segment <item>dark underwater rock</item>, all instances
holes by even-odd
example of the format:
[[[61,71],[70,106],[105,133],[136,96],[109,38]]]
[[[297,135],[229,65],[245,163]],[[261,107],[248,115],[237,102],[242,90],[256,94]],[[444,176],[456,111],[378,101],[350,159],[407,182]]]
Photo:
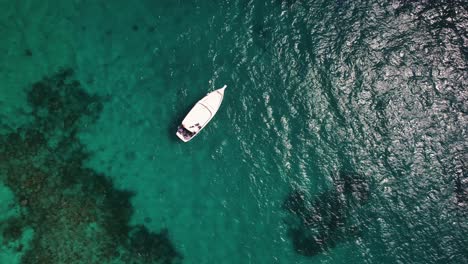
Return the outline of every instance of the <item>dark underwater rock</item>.
[[[286,220],[288,228],[288,233],[291,239],[295,251],[301,255],[312,256],[322,253],[333,248],[338,244],[356,236],[357,232],[356,226],[351,225],[348,219],[350,214],[355,207],[363,205],[369,198],[369,184],[362,178],[346,174],[341,174],[339,180],[335,180],[334,188],[323,192],[311,198],[306,191],[299,189],[293,189],[283,202],[283,207],[288,213]]]
[[[174,263],[182,258],[173,245],[166,230],[156,233],[150,232],[143,226],[133,226],[129,224],[133,211],[130,200],[134,193],[115,188],[110,178],[91,169],[84,167],[84,163],[90,156],[76,135],[82,126],[96,121],[102,109],[103,99],[98,96],[88,94],[74,78],[72,69],[62,69],[58,73],[45,77],[41,81],[34,83],[28,91],[27,98],[32,110],[33,122],[8,133],[0,136],[0,180],[11,189],[22,209],[20,217],[0,222],[1,233],[5,242],[19,240],[25,227],[31,227],[34,231],[34,236],[22,258],[22,263],[106,263],[117,258],[135,263]]]
[[[18,240],[21,236],[26,223],[19,218],[14,217],[16,218],[11,218],[5,221],[0,223],[0,234],[2,235],[3,239],[3,244],[6,244],[10,242]]]
[[[31,50],[29,49],[25,49],[24,52],[25,56],[30,57],[32,57],[33,54]]]
[[[168,264],[173,262],[173,260],[181,260],[179,254],[171,244],[168,235],[168,231],[165,229],[158,233],[149,232],[144,226],[140,225],[133,227],[130,233],[130,246],[132,254],[133,259],[143,259],[143,263],[152,263],[156,262]]]
[[[289,235],[292,240],[294,248],[298,253],[307,256],[312,256],[320,253],[334,247],[341,238],[346,233],[345,226],[345,211],[344,213],[345,202],[340,198],[338,193],[334,191],[325,192],[311,199],[302,191],[295,190],[285,199],[284,208],[289,211],[290,215],[287,222]]]

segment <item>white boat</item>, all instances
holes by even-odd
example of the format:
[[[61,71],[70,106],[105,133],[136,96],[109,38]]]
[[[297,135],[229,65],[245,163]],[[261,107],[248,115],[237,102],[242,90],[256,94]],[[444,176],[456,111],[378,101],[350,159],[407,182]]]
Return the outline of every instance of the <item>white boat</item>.
[[[178,128],[176,134],[182,141],[187,142],[193,138],[206,126],[216,113],[220,106],[224,96],[224,91],[227,87],[225,84],[223,87],[207,94],[206,96],[197,102],[184,119],[181,124]]]

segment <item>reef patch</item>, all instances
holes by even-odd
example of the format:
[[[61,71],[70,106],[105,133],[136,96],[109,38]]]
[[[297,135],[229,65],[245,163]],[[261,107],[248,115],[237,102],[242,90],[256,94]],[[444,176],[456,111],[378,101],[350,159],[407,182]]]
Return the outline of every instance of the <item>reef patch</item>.
[[[110,178],[84,166],[84,162],[91,156],[77,136],[78,131],[96,121],[103,108],[103,101],[101,97],[87,93],[75,78],[72,69],[66,68],[33,84],[28,91],[27,99],[32,111],[33,121],[27,125],[0,135],[0,179],[13,193],[20,208],[20,215],[0,222],[3,240],[7,242],[17,240],[25,228],[29,227],[34,230],[34,236],[28,248],[22,246],[19,250],[23,250],[22,263],[105,263],[111,261],[115,263],[176,263],[181,261],[182,257],[170,240],[167,229],[157,233],[149,231],[144,225],[133,226],[129,224],[133,211],[130,199],[134,193],[115,188]]]

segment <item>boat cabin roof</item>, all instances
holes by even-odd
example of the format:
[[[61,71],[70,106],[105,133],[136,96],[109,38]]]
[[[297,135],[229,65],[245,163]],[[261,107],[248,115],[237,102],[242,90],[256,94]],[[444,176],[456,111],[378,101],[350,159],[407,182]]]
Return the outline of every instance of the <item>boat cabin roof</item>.
[[[208,108],[203,105],[199,103],[197,103],[191,111],[189,115],[182,121],[183,126],[188,130],[195,133],[197,132],[211,119],[212,115],[211,111]]]

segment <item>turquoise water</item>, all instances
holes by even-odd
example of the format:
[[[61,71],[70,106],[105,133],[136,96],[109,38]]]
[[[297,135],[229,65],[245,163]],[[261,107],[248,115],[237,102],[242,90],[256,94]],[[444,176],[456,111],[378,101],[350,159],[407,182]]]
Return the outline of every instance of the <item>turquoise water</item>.
[[[467,97],[468,11],[465,1],[253,1],[87,1],[0,1],[0,218],[0,263],[468,263]],[[191,106],[207,92],[228,85],[222,107],[209,125],[190,143],[181,143],[175,135],[177,126]]]

